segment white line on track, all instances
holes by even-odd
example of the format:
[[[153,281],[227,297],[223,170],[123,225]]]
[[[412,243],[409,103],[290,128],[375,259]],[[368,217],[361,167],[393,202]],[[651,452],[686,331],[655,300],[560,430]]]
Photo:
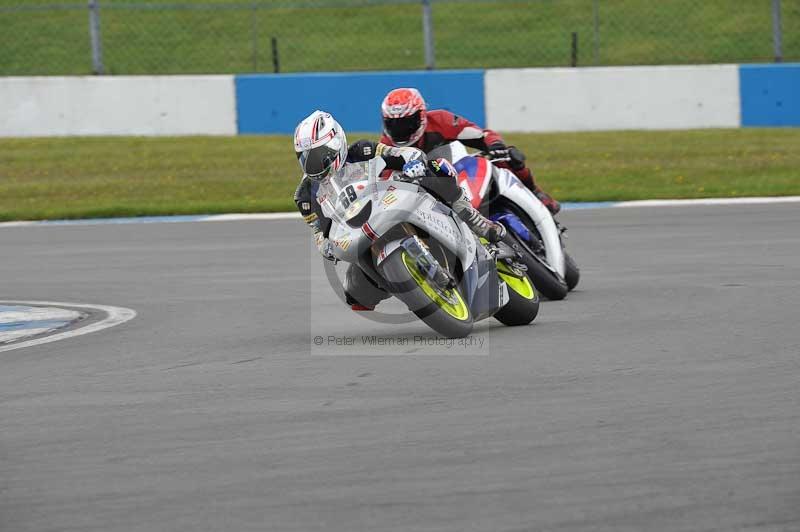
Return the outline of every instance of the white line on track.
[[[282,212],[280,213],[238,213],[214,215],[196,215],[158,216],[131,218],[56,220],[0,222],[0,228],[43,226],[65,226],[88,225],[199,222],[243,221],[268,221],[300,219],[300,212]],[[757,197],[649,200],[610,202],[562,203],[563,210],[643,207],[664,207],[722,205],[750,205],[780,203],[800,203],[800,196],[784,196],[782,197]]]
[[[77,303],[30,301],[13,301],[1,300],[0,304],[7,304],[41,306],[61,307],[102,311],[106,314],[106,318],[83,327],[78,328],[35,339],[0,347],[0,352],[3,352],[38,345],[88,334],[119,325],[133,319],[137,314],[134,310],[121,307]]]
[[[198,221],[227,221],[250,220],[286,220],[300,218],[301,216],[299,212],[284,212],[280,213],[263,213],[233,214],[209,215]]]
[[[755,197],[733,198],[709,198],[693,199],[671,200],[642,200],[618,202],[612,206],[616,208],[633,207],[651,207],[674,206],[715,205],[747,205],[781,203],[795,203],[800,202],[800,196],[785,196],[783,197]]]
[[[113,225],[141,224],[160,223],[212,222],[227,221],[284,220],[297,219],[301,218],[300,212],[271,213],[238,213],[214,215],[187,215],[165,216],[150,216],[123,218],[66,219],[52,220],[26,221],[0,222],[0,228],[51,226]]]

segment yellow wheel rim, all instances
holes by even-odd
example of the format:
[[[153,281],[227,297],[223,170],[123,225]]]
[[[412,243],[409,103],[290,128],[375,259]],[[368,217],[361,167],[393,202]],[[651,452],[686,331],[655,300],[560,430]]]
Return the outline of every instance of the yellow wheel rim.
[[[514,274],[510,267],[502,261],[497,263],[498,274],[501,279],[506,282],[509,288],[519,295],[526,299],[531,300],[535,298],[535,290],[527,275],[518,276]]]
[[[460,321],[466,321],[469,317],[469,309],[465,303],[459,291],[455,289],[449,289],[444,292],[447,298],[454,299],[456,303],[452,303],[443,298],[440,294],[417,269],[415,262],[404,250],[402,253],[402,259],[408,271],[416,283],[431,300],[440,308],[454,318]]]

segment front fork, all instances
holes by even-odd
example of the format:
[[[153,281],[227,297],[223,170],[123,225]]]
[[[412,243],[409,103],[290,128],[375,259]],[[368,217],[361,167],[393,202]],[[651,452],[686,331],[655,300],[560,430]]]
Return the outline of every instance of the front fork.
[[[419,272],[424,275],[431,284],[442,290],[447,290],[456,286],[455,280],[450,273],[443,267],[439,263],[433,255],[427,245],[416,235],[412,235],[404,240],[401,245],[409,256],[412,258]]]

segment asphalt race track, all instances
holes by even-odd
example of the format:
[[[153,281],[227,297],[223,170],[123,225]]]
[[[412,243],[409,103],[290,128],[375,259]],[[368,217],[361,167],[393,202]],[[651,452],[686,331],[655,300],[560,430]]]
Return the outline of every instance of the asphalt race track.
[[[400,338],[434,341],[422,322],[393,326],[357,317],[335,299],[301,221],[26,227],[0,228],[0,299],[102,303],[135,309],[139,316],[124,325],[71,339],[0,353],[0,531],[484,531],[799,531],[800,520],[800,207],[788,205],[604,209],[565,212],[561,218],[570,229],[569,247],[582,268],[582,282],[565,302],[545,302],[533,326],[509,330],[492,320],[477,325],[474,337],[485,339],[483,347],[405,345]],[[354,345],[350,356],[343,347],[314,346],[316,335],[358,339],[365,335],[399,342],[389,346]]]

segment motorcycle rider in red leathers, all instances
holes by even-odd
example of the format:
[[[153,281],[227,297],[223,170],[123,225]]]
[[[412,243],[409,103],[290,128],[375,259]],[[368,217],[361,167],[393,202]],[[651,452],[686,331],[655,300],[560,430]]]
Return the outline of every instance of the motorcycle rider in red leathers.
[[[525,155],[514,146],[507,146],[499,134],[489,129],[482,129],[472,122],[445,110],[427,110],[426,103],[418,90],[413,88],[398,88],[391,91],[385,96],[381,107],[383,120],[384,132],[380,142],[387,145],[404,147],[409,146],[418,148],[427,153],[439,146],[457,140],[469,147],[484,151],[496,158],[508,158],[508,161],[493,163],[500,167],[508,168],[531,190],[553,215],[559,212],[560,206],[558,202],[536,185],[532,172],[525,164]]]

